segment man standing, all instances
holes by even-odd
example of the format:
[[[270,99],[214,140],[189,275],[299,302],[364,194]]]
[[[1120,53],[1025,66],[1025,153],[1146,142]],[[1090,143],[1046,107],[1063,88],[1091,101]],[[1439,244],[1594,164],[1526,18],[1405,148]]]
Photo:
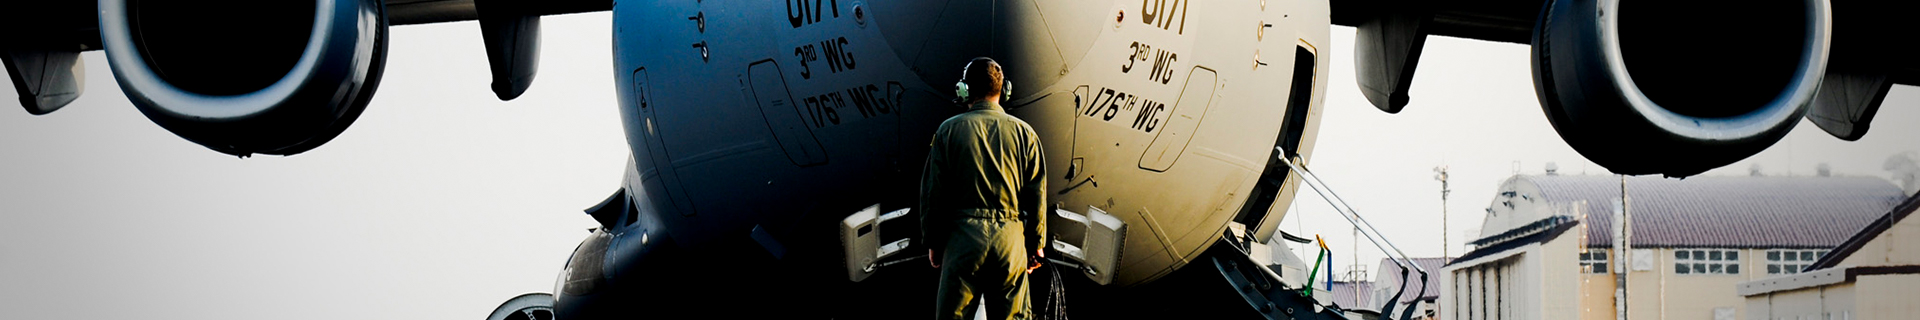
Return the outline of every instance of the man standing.
[[[1044,256],[1045,212],[1044,163],[1039,138],[1029,124],[1006,113],[999,104],[1010,89],[997,62],[983,57],[970,60],[956,89],[961,103],[970,109],[943,122],[934,134],[922,178],[919,208],[922,213],[922,234],[930,250],[929,261],[941,271],[935,319],[970,319],[978,301],[985,300],[988,319],[1025,319],[1031,316],[1026,277]]]

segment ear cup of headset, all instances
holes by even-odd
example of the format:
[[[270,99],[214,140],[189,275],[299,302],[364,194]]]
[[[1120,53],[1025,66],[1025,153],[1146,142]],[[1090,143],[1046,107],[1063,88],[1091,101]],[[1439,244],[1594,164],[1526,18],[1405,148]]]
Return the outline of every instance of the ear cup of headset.
[[[969,87],[964,81],[955,83],[955,93],[958,99],[963,101],[968,99],[969,93]]]
[[[1001,102],[1005,102],[1010,101],[1013,91],[1013,85],[1011,81],[1003,81],[1003,86]]]

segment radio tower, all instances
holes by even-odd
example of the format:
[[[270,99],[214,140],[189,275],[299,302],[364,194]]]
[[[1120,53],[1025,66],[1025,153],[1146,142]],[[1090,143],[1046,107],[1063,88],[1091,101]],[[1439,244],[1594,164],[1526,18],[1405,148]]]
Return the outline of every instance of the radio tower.
[[[1443,249],[1443,258],[1447,257],[1451,257],[1449,253],[1450,247],[1448,239],[1447,216],[1446,200],[1449,193],[1447,166],[1443,166],[1434,167],[1433,171],[1437,174],[1433,177],[1441,183],[1440,198],[1442,202],[1442,229],[1443,239],[1442,243]]]

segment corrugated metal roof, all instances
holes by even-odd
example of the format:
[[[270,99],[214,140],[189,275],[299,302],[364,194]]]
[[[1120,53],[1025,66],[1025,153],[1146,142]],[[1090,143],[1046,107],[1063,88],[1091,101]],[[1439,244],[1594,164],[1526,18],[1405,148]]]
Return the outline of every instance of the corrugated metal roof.
[[[1429,273],[1424,284],[1425,290],[1423,295],[1420,291],[1421,286],[1408,286],[1403,289],[1400,301],[1405,304],[1419,300],[1438,298],[1440,292],[1439,285],[1441,276],[1440,269],[1453,259],[1451,258],[1430,257],[1432,258],[1411,258],[1412,262]],[[1383,258],[1379,262],[1379,272],[1376,276],[1376,287],[1385,288],[1389,291],[1400,287],[1400,276],[1401,268],[1391,260]],[[1421,280],[1418,272],[1409,271],[1406,280],[1417,283]],[[1419,298],[1414,296],[1420,294]]]
[[[1365,309],[1368,310],[1376,310],[1380,307],[1372,304],[1368,301],[1373,287],[1372,282],[1366,281],[1351,282],[1335,281],[1329,291],[1333,294],[1333,301],[1338,305],[1347,310]]]
[[[1697,177],[1681,180],[1645,176],[1626,178],[1626,184],[1633,224],[1633,247],[1720,247],[1743,248],[1800,247],[1834,247],[1905,199],[1903,192],[1886,180],[1870,177]],[[1552,204],[1586,200],[1587,243],[1591,246],[1611,246],[1612,205],[1620,196],[1621,182],[1618,176],[1515,176],[1540,186],[1542,199]]]

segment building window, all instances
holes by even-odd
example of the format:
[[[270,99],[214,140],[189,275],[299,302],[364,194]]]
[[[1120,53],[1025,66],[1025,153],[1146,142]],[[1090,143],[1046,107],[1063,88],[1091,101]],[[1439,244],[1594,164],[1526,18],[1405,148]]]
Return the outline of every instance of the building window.
[[[1579,254],[1579,264],[1583,273],[1604,274],[1609,273],[1608,264],[1608,249],[1590,249]]]
[[[1803,271],[1806,267],[1826,254],[1829,250],[1817,249],[1778,249],[1766,251],[1767,274],[1794,274]]]
[[[1728,249],[1674,249],[1674,273],[1679,274],[1740,274],[1739,250]]]

